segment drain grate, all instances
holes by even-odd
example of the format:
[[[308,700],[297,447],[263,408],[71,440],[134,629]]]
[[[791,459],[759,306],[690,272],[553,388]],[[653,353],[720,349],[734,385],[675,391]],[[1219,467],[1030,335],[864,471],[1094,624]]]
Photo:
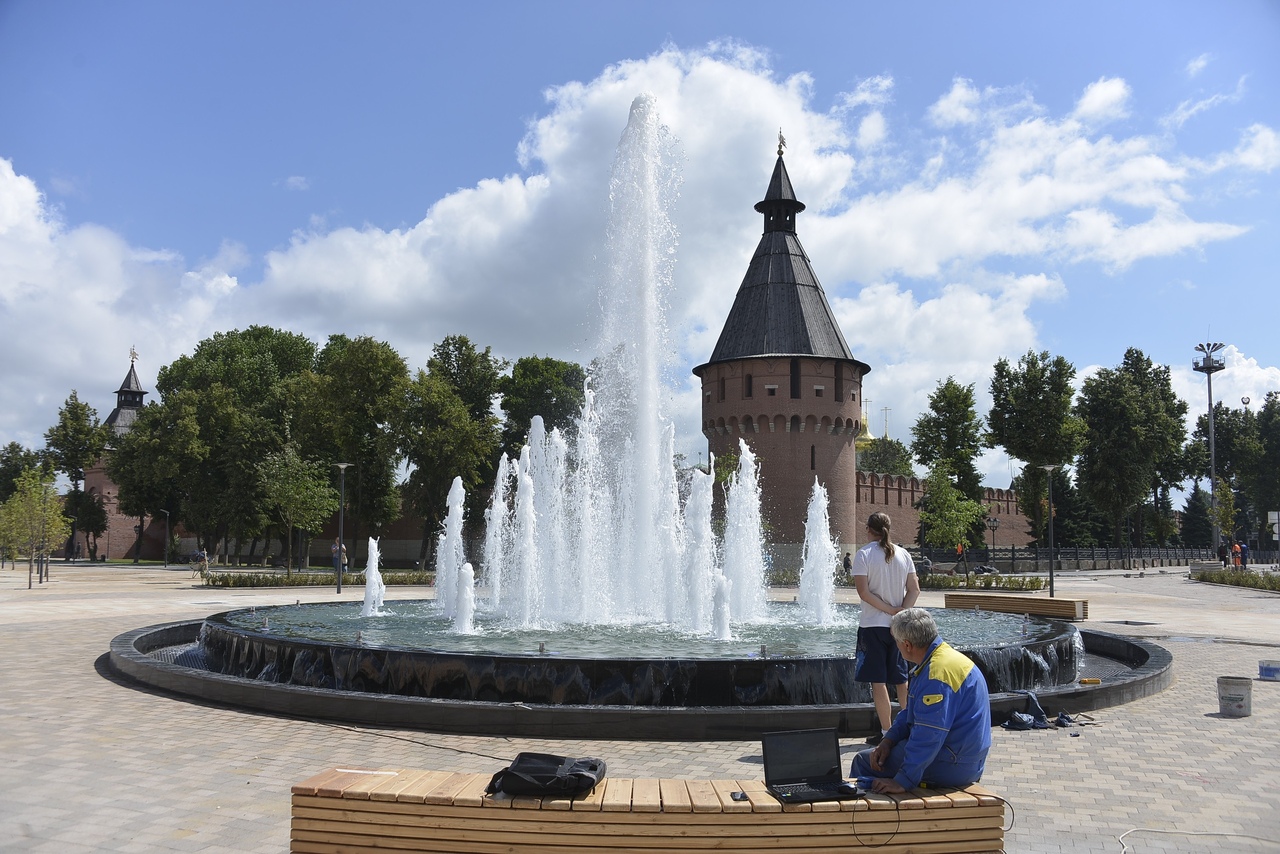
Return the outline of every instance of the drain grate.
[[[188,644],[159,648],[148,653],[149,656],[165,663],[196,669],[205,670],[209,669],[206,658],[198,643],[194,642]]]

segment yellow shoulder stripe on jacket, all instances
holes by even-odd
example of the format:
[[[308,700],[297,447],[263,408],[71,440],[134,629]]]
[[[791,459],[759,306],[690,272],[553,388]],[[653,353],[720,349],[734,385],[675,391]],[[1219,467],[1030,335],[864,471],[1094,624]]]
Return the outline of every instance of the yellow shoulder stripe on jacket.
[[[930,695],[925,695],[921,698],[924,705],[928,706],[936,704],[942,701],[943,697],[941,694],[932,694]]]
[[[959,690],[965,679],[974,666],[973,662],[965,656],[952,648],[944,642],[939,644],[930,659],[929,674],[930,678],[944,683],[954,691]]]

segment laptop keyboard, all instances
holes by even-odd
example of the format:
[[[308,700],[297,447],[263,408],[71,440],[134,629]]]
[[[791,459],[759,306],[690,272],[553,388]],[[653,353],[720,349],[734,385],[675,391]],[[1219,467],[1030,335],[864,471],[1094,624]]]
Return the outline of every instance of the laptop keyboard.
[[[809,792],[833,792],[842,789],[846,784],[842,781],[835,781],[823,782],[813,782],[775,785],[770,788],[781,794],[797,794]]]

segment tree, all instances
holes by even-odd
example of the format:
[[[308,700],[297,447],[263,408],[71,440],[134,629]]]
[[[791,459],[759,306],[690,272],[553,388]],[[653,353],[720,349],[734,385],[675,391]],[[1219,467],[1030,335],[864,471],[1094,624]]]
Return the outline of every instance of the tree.
[[[413,508],[423,519],[422,541],[419,554],[419,564],[424,565],[445,516],[448,494],[455,477],[461,477],[468,496],[475,496],[491,477],[491,461],[497,449],[496,435],[472,417],[465,403],[444,378],[420,370],[408,389],[405,403],[395,421],[397,440],[412,468],[404,488],[405,495]]]
[[[964,495],[952,482],[953,477],[945,462],[937,462],[924,481],[924,494],[920,503],[920,520],[924,544],[936,547],[952,547],[958,544],[973,544],[972,533],[981,523],[986,514],[982,505]]]
[[[911,464],[911,453],[903,442],[887,437],[871,439],[863,450],[857,452],[857,469],[862,472],[899,477],[916,477],[915,472]]]
[[[1212,545],[1213,526],[1210,516],[1210,495],[1196,483],[1187,498],[1183,510],[1181,536],[1182,543],[1188,547],[1207,547]]]
[[[1228,544],[1236,540],[1236,511],[1233,491],[1230,484],[1223,477],[1219,476],[1216,481],[1215,493],[1216,501],[1216,506],[1210,508],[1209,514],[1212,522],[1221,532],[1223,538]]]
[[[1173,393],[1167,366],[1155,366],[1138,350],[1131,348],[1116,369],[1103,369],[1085,381],[1075,410],[1085,426],[1084,441],[1078,464],[1079,483],[1086,496],[1112,521],[1115,545],[1122,545],[1124,519],[1149,495],[1156,504],[1160,486],[1179,483],[1182,477],[1185,404]]]
[[[107,531],[108,517],[100,496],[79,491],[74,491],[66,495],[65,502],[65,514],[74,520],[73,529],[83,532],[86,536],[89,559],[94,562],[97,558],[97,542],[99,537]]]
[[[185,525],[195,531],[212,553],[223,539],[234,537],[237,543],[263,533],[269,523],[259,466],[268,455],[282,451],[296,404],[291,381],[315,369],[316,345],[304,336],[263,326],[252,326],[246,329],[217,334],[201,342],[190,356],[183,356],[159,372],[157,383],[165,412],[155,424],[177,441],[177,447],[165,453],[167,474],[174,479]],[[144,509],[153,513],[159,508],[150,505]],[[147,504],[160,498],[153,494]]]
[[[41,465],[43,457],[39,452],[29,450],[16,441],[11,441],[0,450],[0,502],[5,501],[16,492],[18,478],[28,470]]]
[[[111,429],[101,424],[93,407],[79,400],[77,392],[74,388],[59,412],[58,422],[46,432],[45,438],[49,456],[57,470],[66,474],[72,485],[73,503],[78,504],[86,469],[101,457],[111,434]],[[70,539],[75,540],[78,515],[73,514]],[[66,556],[69,561],[73,557],[72,549],[68,549]]]
[[[1257,417],[1257,429],[1259,448],[1255,493],[1255,507],[1261,516],[1260,543],[1266,543],[1266,513],[1280,511],[1280,392],[1273,392],[1267,394],[1262,408]]]
[[[42,561],[66,541],[70,532],[70,522],[63,514],[62,500],[53,486],[55,477],[36,468],[31,468],[18,477],[14,494],[6,500],[0,512],[3,516],[2,528],[17,550],[27,556],[29,574],[37,561]]]
[[[1028,514],[1032,535],[1039,539],[1045,531],[1045,517],[1039,497],[1046,494],[1047,474],[1041,466],[1069,464],[1075,458],[1083,428],[1079,417],[1072,412],[1074,366],[1063,357],[1051,357],[1048,351],[1036,352],[1030,350],[1020,358],[1016,369],[1004,357],[996,363],[990,387],[993,404],[987,419],[988,432],[985,437],[986,447],[1001,447],[1012,457],[1025,463],[1018,492],[1020,504]]]
[[[541,415],[547,432],[557,428],[564,430],[571,426],[579,415],[584,402],[584,385],[587,373],[581,365],[548,357],[529,356],[518,359],[513,366],[511,375],[501,379],[499,387],[502,396],[501,407],[506,416],[502,431],[502,451],[513,457],[517,455],[527,436],[530,423],[535,415]]]
[[[339,495],[329,484],[330,479],[326,464],[302,459],[292,442],[280,452],[268,455],[259,466],[269,515],[287,531],[286,574],[291,575],[293,564],[293,535],[295,527],[312,533],[317,530],[338,510]]]
[[[396,481],[398,467],[403,459],[393,426],[404,409],[408,382],[408,369],[402,357],[388,344],[366,336],[351,339],[344,335],[332,335],[317,359],[324,416],[332,423],[332,450],[316,457],[351,463],[345,477],[347,505],[352,515],[352,534],[358,544],[362,528],[370,535],[376,535],[400,514],[400,495]],[[339,477],[336,468],[330,470],[335,485]]]
[[[934,470],[937,463],[942,463],[955,479],[956,487],[967,497],[977,502],[982,496],[981,481],[973,461],[981,449],[982,427],[975,411],[974,385],[962,386],[950,377],[940,383],[928,399],[930,411],[921,415],[912,429],[913,439],[911,450],[920,464]]]
[[[500,393],[503,384],[502,372],[506,370],[508,363],[492,356],[490,347],[486,347],[483,352],[478,351],[468,337],[463,335],[453,335],[447,337],[434,347],[427,366],[429,372],[446,381],[464,402],[473,419],[482,421],[491,416],[494,398]]]

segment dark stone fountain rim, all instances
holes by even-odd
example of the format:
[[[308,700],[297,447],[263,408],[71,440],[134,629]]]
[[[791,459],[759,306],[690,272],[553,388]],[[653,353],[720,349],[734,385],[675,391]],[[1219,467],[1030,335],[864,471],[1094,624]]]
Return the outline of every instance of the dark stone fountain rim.
[[[416,729],[438,733],[524,737],[694,741],[707,740],[753,740],[768,730],[834,727],[845,737],[864,735],[875,730],[875,711],[869,703],[850,706],[772,706],[745,708],[582,706],[544,706],[516,703],[442,700],[350,692],[253,681],[167,663],[151,655],[151,651],[195,642],[203,620],[154,625],[124,633],[112,639],[108,662],[113,671],[144,686],[191,699],[293,717],[316,718],[366,725]],[[1062,710],[1071,714],[1114,706],[1158,693],[1172,683],[1172,655],[1155,643],[1088,630],[1080,630],[1086,651],[1128,664],[1132,669],[1126,674],[1104,678],[1098,686],[1069,685],[1037,692],[1041,704],[1051,716]],[[1020,694],[994,694],[991,699],[993,719],[998,721],[1025,707],[1026,697]]]

